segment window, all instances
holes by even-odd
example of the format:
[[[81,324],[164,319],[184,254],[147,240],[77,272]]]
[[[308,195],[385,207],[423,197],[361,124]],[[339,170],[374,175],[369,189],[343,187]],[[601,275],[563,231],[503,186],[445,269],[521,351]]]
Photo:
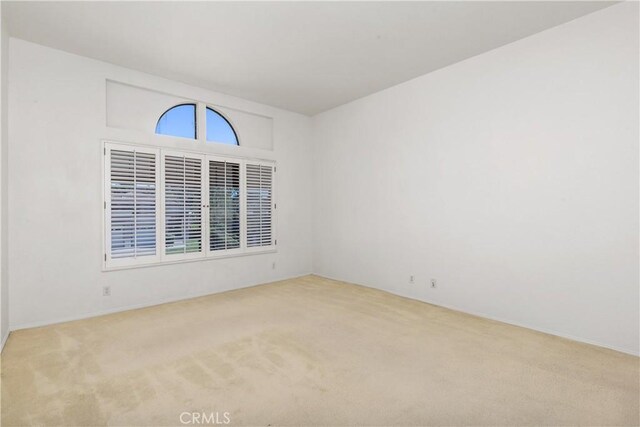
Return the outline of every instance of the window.
[[[207,106],[206,111],[206,140],[209,142],[215,142],[233,145],[239,145],[235,131],[227,119],[222,116],[222,115],[211,108]]]
[[[210,107],[205,108],[203,104],[182,104],[174,106],[162,114],[157,123],[155,133],[157,134],[196,139],[200,139],[197,131],[199,111],[206,111],[205,119],[206,137],[206,141],[230,145],[239,145],[237,134],[228,120],[221,114]]]
[[[253,161],[112,143],[105,143],[105,269],[127,266],[210,258],[273,250],[276,246],[274,223],[274,187],[275,165],[268,161]]]
[[[166,111],[159,119],[156,126],[156,134],[160,134],[165,135],[196,139],[197,135],[196,126],[196,104],[181,104],[173,107]]]

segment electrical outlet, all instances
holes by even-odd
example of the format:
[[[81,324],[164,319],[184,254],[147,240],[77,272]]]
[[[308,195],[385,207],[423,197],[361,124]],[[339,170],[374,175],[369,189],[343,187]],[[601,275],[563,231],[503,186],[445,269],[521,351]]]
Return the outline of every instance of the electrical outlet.
[[[104,286],[103,289],[103,296],[111,296],[111,290],[110,286]]]
[[[435,288],[437,287],[437,283],[436,279],[431,279],[431,288]]]
[[[415,279],[413,275],[411,275],[409,279],[409,283],[412,284],[416,283],[415,282]]]

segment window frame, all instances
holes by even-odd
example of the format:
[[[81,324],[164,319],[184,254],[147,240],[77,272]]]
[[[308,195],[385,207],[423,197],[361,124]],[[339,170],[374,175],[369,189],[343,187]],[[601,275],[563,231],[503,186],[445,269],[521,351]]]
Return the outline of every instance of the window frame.
[[[277,252],[276,215],[276,176],[277,162],[273,160],[215,154],[202,150],[182,149],[171,147],[154,147],[147,144],[103,140],[102,178],[103,182],[103,254],[102,271],[107,271],[190,262],[211,260]],[[111,226],[110,173],[109,154],[111,149],[130,150],[156,154],[156,255],[146,257],[111,259]],[[202,158],[202,196],[203,214],[202,219],[203,251],[189,254],[166,254],[165,239],[165,159],[166,155]],[[217,251],[210,251],[209,160],[239,164],[240,176],[240,248],[228,249]],[[271,202],[271,214],[272,242],[270,246],[247,247],[247,211],[246,164],[258,164],[272,167]]]

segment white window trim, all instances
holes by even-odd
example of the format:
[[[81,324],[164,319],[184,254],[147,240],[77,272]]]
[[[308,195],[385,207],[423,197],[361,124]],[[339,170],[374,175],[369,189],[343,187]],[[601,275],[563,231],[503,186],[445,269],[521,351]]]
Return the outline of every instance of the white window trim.
[[[103,189],[103,213],[102,217],[103,237],[102,271],[110,271],[200,261],[219,259],[277,252],[276,183],[276,161],[212,154],[201,150],[154,147],[144,144],[103,140],[103,158],[102,167]],[[156,255],[137,258],[110,259],[111,226],[110,175],[109,153],[110,149],[126,149],[155,154],[157,167],[156,184]],[[165,221],[164,164],[166,155],[185,156],[202,159],[203,194],[203,253],[184,254],[184,256],[165,255]],[[242,194],[240,201],[240,233],[241,243],[240,248],[221,251],[211,251],[209,245],[209,209],[204,207],[208,206],[209,174],[209,160],[232,162],[240,164],[240,186]],[[247,205],[246,176],[246,164],[264,165],[273,167],[271,212],[272,242],[271,246],[247,247],[246,236],[246,209]]]

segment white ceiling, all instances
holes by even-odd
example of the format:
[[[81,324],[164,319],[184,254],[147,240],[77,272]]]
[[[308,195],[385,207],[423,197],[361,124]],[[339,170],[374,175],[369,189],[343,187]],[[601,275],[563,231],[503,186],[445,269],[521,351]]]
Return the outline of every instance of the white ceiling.
[[[560,24],[612,4],[606,2],[250,2],[1,2],[11,36],[59,49],[305,114],[312,115]]]

